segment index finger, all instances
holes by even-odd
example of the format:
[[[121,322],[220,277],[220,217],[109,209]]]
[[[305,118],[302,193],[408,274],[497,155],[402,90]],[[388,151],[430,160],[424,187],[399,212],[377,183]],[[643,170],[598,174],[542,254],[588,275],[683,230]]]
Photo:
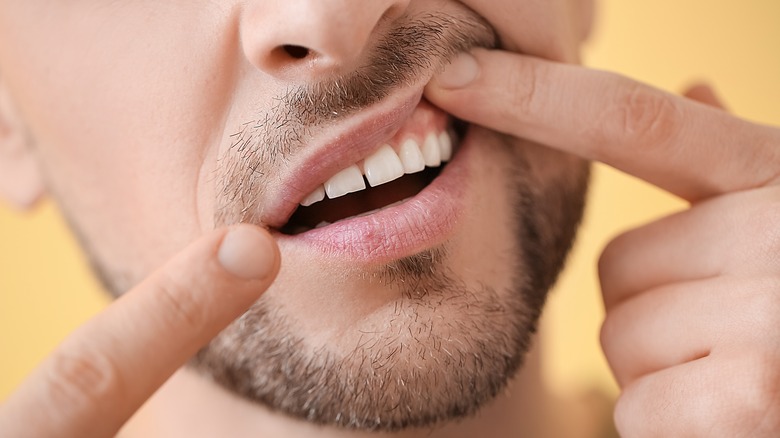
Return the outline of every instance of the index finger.
[[[49,358],[44,361],[0,409],[0,430],[3,436],[58,437],[113,436],[138,408],[183,364],[233,320],[242,314],[268,287],[279,267],[278,250],[267,233],[249,225],[242,225],[229,230],[221,229],[196,241],[138,286],[124,295],[66,339]]]
[[[778,180],[780,133],[778,129],[747,122],[718,109],[662,91],[618,75],[499,51],[476,50],[471,54],[464,54],[427,87],[426,96],[433,102],[458,117],[501,132],[524,138],[590,159],[603,162],[647,181],[692,202],[719,194],[758,187]]]

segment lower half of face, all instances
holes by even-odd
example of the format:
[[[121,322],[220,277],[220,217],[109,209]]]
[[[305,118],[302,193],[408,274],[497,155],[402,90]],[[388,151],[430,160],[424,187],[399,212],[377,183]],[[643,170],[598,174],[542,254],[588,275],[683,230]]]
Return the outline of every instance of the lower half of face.
[[[501,391],[520,366],[531,341],[546,294],[560,271],[582,213],[589,166],[580,160],[531,143],[509,138],[472,126],[455,145],[449,163],[401,178],[387,185],[358,192],[298,209],[287,224],[274,231],[282,253],[282,269],[276,281],[257,304],[200,352],[191,364],[224,387],[274,410],[305,420],[339,427],[389,431],[424,426],[470,414]],[[154,244],[177,234],[143,233],[145,220],[117,222],[71,202],[76,196],[61,193],[61,203],[91,254],[108,288],[119,293],[138,281],[172,252],[171,242]],[[216,223],[254,222],[218,202],[203,202],[199,214],[173,207],[154,211],[155,229],[184,230],[194,240],[200,227],[193,217],[217,216]],[[215,184],[210,171],[203,180]],[[217,187],[201,193],[221,192]]]
[[[273,286],[257,304],[197,356],[192,364],[226,387],[246,397],[296,417],[328,425],[373,430],[396,430],[413,426],[423,426],[471,413],[498,393],[518,369],[527,350],[547,291],[559,272],[581,216],[588,169],[585,163],[543,148],[473,127],[457,147],[451,161],[409,198],[368,213],[352,211],[350,218],[333,218],[316,228],[304,227],[295,235],[278,235],[283,257],[282,272]],[[357,200],[370,196],[369,191],[349,195]],[[354,248],[342,248],[346,241]]]

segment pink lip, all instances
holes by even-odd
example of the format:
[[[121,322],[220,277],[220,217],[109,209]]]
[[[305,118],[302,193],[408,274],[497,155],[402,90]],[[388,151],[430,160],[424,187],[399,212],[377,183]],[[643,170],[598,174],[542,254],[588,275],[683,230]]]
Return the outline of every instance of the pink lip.
[[[465,210],[470,155],[475,148],[466,138],[461,145],[457,154],[436,179],[417,195],[397,205],[383,209],[372,214],[343,220],[322,228],[317,228],[295,236],[273,233],[281,245],[303,245],[313,248],[325,256],[362,262],[382,263],[408,256],[442,243],[455,231]]]
[[[278,228],[285,224],[303,199],[326,180],[347,166],[366,157],[383,142],[391,138],[404,124],[414,111],[422,97],[422,90],[417,90],[410,96],[396,96],[385,100],[375,110],[365,111],[343,123],[336,131],[330,131],[327,137],[316,140],[308,149],[312,151],[292,173],[285,176],[281,182],[282,192],[272,198],[276,200],[264,212],[262,222],[271,227]]]

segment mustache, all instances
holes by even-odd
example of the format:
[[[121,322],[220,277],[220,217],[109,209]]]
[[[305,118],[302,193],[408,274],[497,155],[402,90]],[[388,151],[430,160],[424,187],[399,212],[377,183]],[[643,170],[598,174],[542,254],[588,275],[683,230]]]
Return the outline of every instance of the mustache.
[[[496,47],[497,37],[494,30],[487,22],[475,15],[458,16],[426,14],[393,28],[372,51],[368,61],[361,67],[351,73],[312,84],[301,85],[289,89],[282,95],[276,98],[276,102],[270,110],[257,119],[244,123],[234,135],[233,147],[258,149],[262,147],[277,146],[276,154],[289,155],[292,144],[303,140],[306,128],[322,126],[349,116],[384,99],[393,90],[402,86],[410,86],[426,74],[431,75],[442,68],[457,54],[475,47]]]
[[[216,222],[222,224],[250,221],[258,212],[255,204],[264,191],[263,182],[284,161],[307,143],[306,138],[312,138],[317,129],[345,118],[378,102],[400,87],[413,85],[441,70],[459,53],[478,47],[493,48],[499,40],[492,26],[473,12],[456,14],[430,13],[411,18],[396,25],[372,49],[365,63],[352,72],[318,82],[291,87],[275,99],[271,107],[254,120],[243,123],[231,137],[231,145],[220,161],[218,171],[222,178],[222,187],[218,194]]]
[[[348,116],[383,99],[394,89],[400,86],[410,85],[426,73],[431,73],[442,68],[457,54],[477,46],[490,47],[495,46],[497,38],[491,26],[476,16],[463,17],[427,14],[391,30],[373,50],[367,64],[346,76],[291,90],[281,100],[292,109],[300,123],[307,125],[315,125]]]

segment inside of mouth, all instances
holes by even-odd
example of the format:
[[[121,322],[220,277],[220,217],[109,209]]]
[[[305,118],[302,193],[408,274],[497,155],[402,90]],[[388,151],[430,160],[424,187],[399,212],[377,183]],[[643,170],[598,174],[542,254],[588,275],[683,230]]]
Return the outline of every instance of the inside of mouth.
[[[345,219],[365,214],[391,205],[416,195],[421,191],[437,177],[445,165],[434,168],[427,168],[422,172],[406,175],[394,181],[333,199],[326,199],[307,207],[299,206],[286,225],[281,228],[282,233],[292,235],[298,234]]]

